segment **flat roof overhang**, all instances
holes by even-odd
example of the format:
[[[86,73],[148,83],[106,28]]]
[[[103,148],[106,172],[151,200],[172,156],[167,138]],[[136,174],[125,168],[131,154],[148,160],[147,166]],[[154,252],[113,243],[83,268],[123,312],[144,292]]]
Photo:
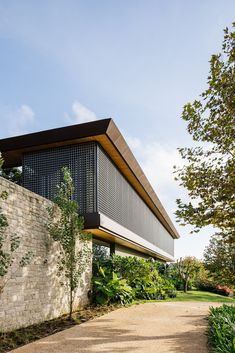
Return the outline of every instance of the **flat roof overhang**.
[[[124,239],[118,235],[117,234],[108,232],[100,227],[101,228],[95,228],[87,229],[87,231],[91,233],[97,238],[100,240],[121,245],[125,247],[126,248],[130,248],[137,251],[155,258],[166,262],[175,262],[174,257],[169,255],[169,254],[164,255],[160,252],[152,251],[149,249],[145,247]]]
[[[107,242],[121,245],[127,248],[130,248],[149,256],[154,257],[161,260],[169,262],[174,262],[174,257],[170,253],[165,251],[157,246],[129,230],[116,222],[112,220],[108,217],[101,213],[94,213],[92,214],[86,214],[84,218],[85,220],[85,231],[89,232],[96,236],[98,239],[107,241]]]
[[[97,141],[103,148],[129,182],[171,235],[175,239],[180,237],[171,220],[157,196],[148,180],[116,125],[112,119],[105,119],[96,121],[43,131],[4,139],[0,139],[0,150],[4,159],[4,167],[8,168],[22,165],[23,154],[29,152],[75,144],[90,141]]]

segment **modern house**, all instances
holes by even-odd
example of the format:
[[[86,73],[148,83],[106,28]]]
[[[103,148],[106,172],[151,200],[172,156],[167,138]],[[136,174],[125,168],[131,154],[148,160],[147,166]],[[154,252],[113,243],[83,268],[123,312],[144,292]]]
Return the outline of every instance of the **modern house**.
[[[94,242],[101,244],[117,254],[125,255],[132,254],[145,257],[150,256],[163,261],[172,261],[174,257],[174,242],[179,236],[172,222],[121,134],[111,118],[97,121],[44,131],[0,140],[0,149],[5,161],[5,167],[11,167],[22,166],[23,177],[22,182],[24,187],[48,199],[53,199],[55,193],[56,185],[61,181],[61,169],[64,165],[69,167],[75,185],[75,196],[80,206],[80,213],[85,217],[85,229],[89,230],[94,236]]]

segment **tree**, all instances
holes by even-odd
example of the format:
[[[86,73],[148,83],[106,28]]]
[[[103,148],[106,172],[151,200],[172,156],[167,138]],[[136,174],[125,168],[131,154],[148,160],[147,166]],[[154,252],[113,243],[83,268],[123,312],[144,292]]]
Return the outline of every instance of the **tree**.
[[[176,267],[177,273],[183,283],[183,288],[185,293],[187,292],[188,288],[188,283],[193,280],[198,273],[199,273],[202,266],[201,262],[194,257],[190,257],[188,256],[183,259],[177,260]]]
[[[63,180],[57,187],[57,190],[54,201],[54,205],[48,209],[49,215],[49,219],[48,230],[53,239],[60,244],[60,251],[58,259],[58,275],[61,279],[64,275],[65,281],[60,282],[68,287],[69,303],[69,314],[70,320],[72,315],[75,292],[78,287],[82,284],[82,276],[87,267],[90,263],[91,259],[91,250],[89,245],[91,236],[83,231],[83,226],[84,222],[83,217],[78,215],[79,204],[73,199],[74,190],[73,183],[68,167],[62,168]]]
[[[13,167],[15,168],[1,168],[0,172],[0,176],[1,176],[6,179],[15,183],[21,185],[22,172],[21,171],[19,168]]]
[[[180,185],[187,189],[191,201],[186,203],[179,199],[177,201],[178,209],[176,212],[177,220],[183,225],[189,224],[194,225],[194,231],[197,232],[204,226],[211,225],[220,229],[224,236],[232,242],[235,242],[235,121],[235,23],[233,23],[233,31],[230,32],[227,27],[224,31],[224,39],[222,47],[222,53],[216,55],[212,55],[210,62],[210,73],[207,81],[208,87],[201,95],[201,100],[196,100],[192,103],[186,104],[183,109],[182,119],[187,122],[187,129],[195,142],[199,144],[198,146],[189,148],[179,148],[180,155],[188,162],[183,167],[176,170],[176,179],[180,181]]]
[[[31,261],[33,254],[31,251],[26,252],[25,255],[20,258],[16,255],[16,251],[20,245],[20,238],[15,234],[10,234],[7,232],[8,224],[7,218],[3,212],[0,206],[0,295],[3,290],[9,279],[6,275],[9,271],[12,265],[18,257],[19,267],[24,267],[28,265]],[[8,194],[5,190],[0,193],[0,200],[4,201],[8,198]],[[0,153],[0,171],[3,163],[3,160]]]
[[[20,169],[16,167],[12,168],[3,168],[3,165],[4,161],[2,157],[0,152],[0,176],[17,184],[21,184],[21,181],[22,173]]]
[[[220,234],[216,234],[211,237],[209,244],[206,248],[204,252],[204,266],[209,272],[213,279],[221,284],[223,284],[235,286],[235,245],[232,243],[224,242],[223,238]]]

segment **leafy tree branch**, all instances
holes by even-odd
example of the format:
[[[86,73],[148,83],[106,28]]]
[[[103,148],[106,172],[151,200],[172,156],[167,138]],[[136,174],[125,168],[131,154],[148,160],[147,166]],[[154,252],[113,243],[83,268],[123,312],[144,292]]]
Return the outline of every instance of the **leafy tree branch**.
[[[201,95],[201,99],[185,105],[182,114],[182,119],[187,122],[187,129],[193,140],[200,144],[200,146],[192,147],[179,148],[180,155],[187,163],[181,168],[175,168],[176,180],[180,181],[180,185],[187,189],[191,201],[187,203],[180,199],[176,200],[178,208],[176,212],[177,220],[183,225],[190,224],[194,226],[194,231],[197,232],[204,226],[211,225],[220,229],[224,236],[231,242],[235,242],[235,125],[235,23],[233,23],[231,32],[227,27],[224,31],[224,38],[221,54],[212,55],[210,62],[210,72],[207,81],[208,87]]]
[[[91,253],[90,242],[91,236],[83,231],[84,227],[84,222],[83,217],[78,214],[79,204],[73,199],[74,189],[73,182],[68,168],[62,168],[63,180],[57,187],[57,190],[54,201],[54,205],[48,209],[49,217],[48,229],[51,236],[54,240],[60,244],[60,251],[57,265],[59,278],[61,279],[61,284],[68,286],[69,304],[69,314],[71,319],[73,309],[74,297],[77,289],[82,283],[82,277],[90,263],[91,259]],[[65,277],[65,281],[62,280]]]

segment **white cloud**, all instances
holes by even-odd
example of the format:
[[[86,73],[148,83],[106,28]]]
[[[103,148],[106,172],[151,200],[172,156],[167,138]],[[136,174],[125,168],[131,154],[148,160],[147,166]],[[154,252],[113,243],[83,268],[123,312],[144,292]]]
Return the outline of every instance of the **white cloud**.
[[[20,107],[16,108],[9,107],[3,106],[0,107],[0,120],[3,125],[7,135],[9,136],[13,136],[23,134],[29,132],[36,122],[35,115],[34,111],[32,109],[29,105],[23,104]],[[3,136],[1,137],[5,137],[7,136]]]
[[[195,256],[199,258],[202,258],[203,251],[209,243],[210,236],[215,231],[209,227],[204,229],[198,234],[190,235],[189,233],[192,227],[180,227],[176,225],[174,212],[176,211],[177,207],[175,202],[176,198],[181,198],[187,202],[188,198],[186,190],[179,186],[178,182],[174,181],[173,166],[175,165],[179,167],[186,163],[181,158],[176,146],[161,144],[155,141],[141,141],[140,139],[133,137],[125,137],[128,143],[155,191],[171,219],[175,224],[181,236],[181,238],[175,242],[175,258],[183,257],[187,255]]]
[[[143,170],[157,194],[160,199],[169,212],[175,210],[175,199],[181,194],[182,194],[176,181],[174,180],[173,167],[175,165],[179,166],[182,165],[182,161],[176,147],[172,145],[167,145],[161,144],[155,141],[141,141],[140,139],[131,137],[127,137],[127,141],[129,145],[140,164]]]
[[[75,101],[72,106],[72,111],[73,115],[71,116],[67,113],[64,114],[66,121],[71,124],[82,123],[97,120],[97,118],[96,114],[92,111],[90,110],[79,102],[77,101]]]

